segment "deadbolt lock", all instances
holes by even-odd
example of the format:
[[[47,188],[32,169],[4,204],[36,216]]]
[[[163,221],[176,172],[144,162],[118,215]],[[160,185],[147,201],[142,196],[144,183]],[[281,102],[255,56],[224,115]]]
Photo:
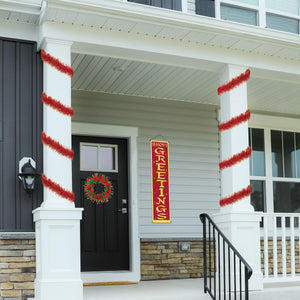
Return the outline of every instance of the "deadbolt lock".
[[[124,208],[117,210],[123,214],[127,214],[127,208]]]

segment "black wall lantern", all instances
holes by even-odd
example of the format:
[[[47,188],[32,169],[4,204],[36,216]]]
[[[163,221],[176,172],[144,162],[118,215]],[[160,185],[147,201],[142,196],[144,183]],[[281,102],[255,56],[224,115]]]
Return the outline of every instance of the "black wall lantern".
[[[24,190],[28,193],[30,194],[36,189],[37,185],[37,180],[39,176],[35,168],[35,161],[30,158],[23,158],[19,163],[19,168],[20,170],[19,177],[23,184]],[[33,162],[34,166],[32,166]]]

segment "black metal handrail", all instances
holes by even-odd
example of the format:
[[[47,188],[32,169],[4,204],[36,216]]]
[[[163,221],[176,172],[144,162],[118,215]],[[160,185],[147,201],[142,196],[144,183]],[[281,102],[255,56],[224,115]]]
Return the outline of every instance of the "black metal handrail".
[[[238,296],[241,299],[249,300],[249,280],[253,272],[251,267],[223,233],[208,215],[204,213],[205,214],[200,214],[200,219],[203,224],[203,245],[204,267],[204,292],[209,294],[212,299],[236,300]]]

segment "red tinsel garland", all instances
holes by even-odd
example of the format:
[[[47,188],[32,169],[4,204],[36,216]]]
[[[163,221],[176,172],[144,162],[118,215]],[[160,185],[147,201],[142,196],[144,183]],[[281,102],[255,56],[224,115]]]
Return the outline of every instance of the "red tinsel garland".
[[[58,142],[54,140],[43,132],[42,132],[41,136],[41,140],[43,144],[48,146],[54,150],[62,155],[67,157],[72,160],[73,160],[74,156],[74,154],[73,150],[70,149],[63,146]]]
[[[54,58],[54,57],[47,53],[42,49],[41,52],[41,57],[43,61],[49,64],[61,72],[66,74],[70,76],[71,78],[73,75],[73,68],[60,62],[59,59]]]
[[[220,95],[225,92],[227,92],[231,90],[237,86],[248,80],[250,76],[250,71],[248,68],[245,73],[243,73],[240,75],[234,78],[229,82],[218,87],[218,95]]]
[[[220,201],[220,206],[222,206],[222,207],[227,205],[232,204],[243,198],[244,198],[250,195],[252,191],[252,187],[250,184],[248,187],[240,191],[235,193],[232,195],[228,197],[222,198]]]
[[[48,146],[62,155],[67,157],[72,160],[74,156],[74,152],[70,149],[63,146],[58,142],[54,140],[43,132],[42,131],[41,137],[42,143],[46,146]],[[75,196],[73,192],[66,190],[56,183],[49,179],[48,179],[43,173],[41,177],[43,185],[62,197],[71,201],[74,202]],[[41,57],[44,62],[49,64],[53,67],[59,71],[68,75],[71,77],[73,76],[73,71],[72,67],[65,65],[55,58],[48,54],[42,49],[41,52]],[[48,96],[44,93],[42,93],[42,102],[47,105],[65,115],[72,117],[73,115],[73,109],[70,107],[64,105],[60,102]]]
[[[43,92],[41,97],[42,101],[45,105],[47,105],[65,115],[67,115],[71,117],[73,116],[73,109],[70,107],[64,105],[59,101],[56,100],[49,96],[48,96]]]
[[[249,120],[250,118],[250,110],[245,111],[247,112],[241,114],[238,116],[233,118],[226,122],[220,123],[219,126],[219,131],[227,130],[232,128],[240,124]]]
[[[43,174],[42,173],[41,178],[42,182],[44,186],[48,188],[60,196],[69,200],[72,202],[74,202],[75,198],[75,196],[73,192],[66,190],[63,188],[58,184],[49,179]]]
[[[250,157],[251,155],[251,147],[249,147],[245,150],[244,150],[237,154],[232,156],[230,159],[224,160],[219,163],[220,170],[222,170],[226,168],[231,167],[236,164],[245,159]]]

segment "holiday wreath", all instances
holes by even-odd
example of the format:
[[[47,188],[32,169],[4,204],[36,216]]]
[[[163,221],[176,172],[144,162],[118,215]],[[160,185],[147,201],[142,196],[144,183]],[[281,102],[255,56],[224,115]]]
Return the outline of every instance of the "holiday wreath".
[[[85,182],[84,189],[86,195],[88,199],[89,199],[93,202],[96,202],[97,204],[102,203],[108,202],[108,201],[111,197],[113,194],[113,187],[111,182],[108,177],[102,174],[103,175],[98,175],[98,173],[94,173],[91,177],[87,178]],[[98,194],[95,190],[95,186],[99,184],[102,184],[104,188],[102,192]]]

